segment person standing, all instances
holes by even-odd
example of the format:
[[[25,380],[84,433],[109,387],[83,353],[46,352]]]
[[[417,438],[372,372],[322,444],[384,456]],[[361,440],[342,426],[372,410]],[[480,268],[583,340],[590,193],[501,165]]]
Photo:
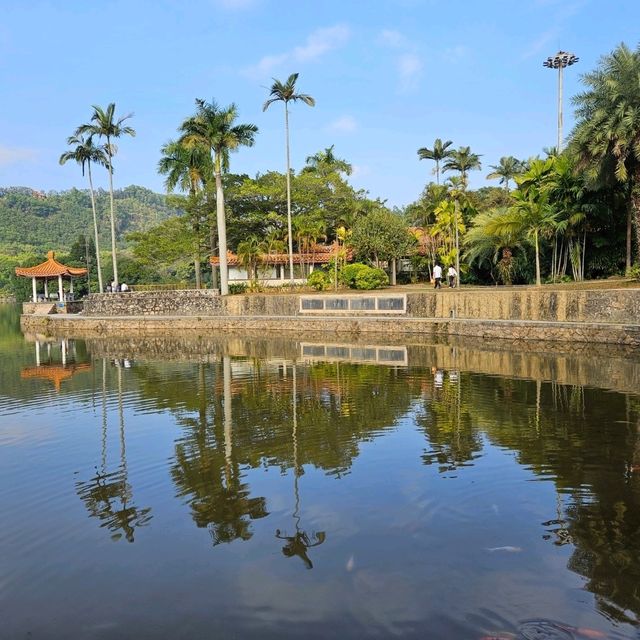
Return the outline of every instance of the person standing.
[[[442,267],[436,261],[433,271],[434,280],[435,282],[434,289],[440,289],[441,287],[442,271]]]
[[[451,265],[448,269],[447,276],[448,276],[449,286],[450,288],[454,288],[456,285],[457,272],[455,268]]]

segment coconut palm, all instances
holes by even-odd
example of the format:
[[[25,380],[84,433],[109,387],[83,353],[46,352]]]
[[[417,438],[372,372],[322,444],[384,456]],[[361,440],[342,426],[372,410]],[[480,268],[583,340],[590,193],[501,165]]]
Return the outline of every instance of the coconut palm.
[[[284,103],[285,111],[286,169],[287,203],[287,214],[289,255],[290,277],[292,285],[294,280],[293,265],[293,240],[291,206],[290,161],[289,118],[289,102],[294,102],[301,101],[310,106],[315,106],[315,99],[311,96],[306,94],[296,93],[296,84],[299,74],[294,72],[288,77],[287,81],[283,83],[274,78],[274,82],[270,90],[270,98],[263,104],[263,111],[267,110],[271,104],[280,101]]]
[[[192,225],[196,238],[196,244],[194,258],[194,264],[197,290],[201,287],[200,236],[200,217],[196,200],[209,178],[213,173],[210,155],[207,150],[197,146],[188,147],[176,141],[170,141],[161,148],[162,156],[158,164],[158,172],[166,176],[165,185],[167,191],[172,192],[177,186],[181,191],[189,193],[189,207],[193,209],[190,213],[192,218]]]
[[[333,150],[335,145],[333,145],[306,158],[306,165],[303,170],[303,172],[325,173],[330,172],[344,173],[346,176],[350,176],[352,172],[352,165],[346,161],[335,156]]]
[[[131,126],[124,126],[124,122],[133,116],[132,112],[119,118],[115,117],[115,103],[109,103],[106,109],[93,105],[93,112],[90,123],[82,125],[76,130],[76,135],[84,135],[97,136],[106,140],[104,147],[107,159],[107,166],[109,177],[110,199],[111,250],[112,254],[113,276],[115,283],[119,283],[117,266],[116,243],[116,226],[115,221],[116,217],[114,205],[113,184],[113,157],[117,151],[117,147],[112,141],[126,135],[135,136],[136,132]]]
[[[81,166],[83,177],[85,174],[85,165],[86,165],[89,184],[93,218],[94,234],[99,291],[101,294],[104,290],[103,285],[100,256],[98,228],[95,198],[92,180],[91,163],[107,166],[107,158],[104,147],[94,145],[92,136],[84,137],[80,135],[72,135],[67,140],[67,144],[73,148],[60,156],[59,162],[62,165],[71,160],[76,162]]]
[[[454,143],[449,140],[443,143],[443,141],[438,137],[434,142],[432,150],[426,147],[419,148],[417,152],[420,159],[434,160],[436,164],[436,173],[437,183],[439,186],[440,168],[440,162],[450,157],[453,151],[454,150],[448,148]]]
[[[222,173],[228,171],[230,152],[237,151],[240,146],[253,146],[258,128],[253,124],[235,124],[238,114],[236,105],[232,104],[225,108],[220,107],[215,101],[207,102],[201,99],[196,99],[197,110],[195,115],[184,121],[180,128],[182,135],[179,141],[189,148],[206,149],[212,156],[216,188],[216,204],[220,274],[220,295],[228,295],[228,279],[226,225]]]
[[[462,184],[464,190],[467,185],[468,172],[472,170],[480,170],[481,166],[480,155],[471,152],[470,146],[465,146],[451,152],[450,156],[446,159],[443,165],[443,171],[455,171],[459,172],[462,179]]]
[[[640,254],[640,81],[640,45],[634,52],[622,43],[612,53],[601,58],[598,69],[584,75],[582,79],[587,89],[574,97],[573,101],[576,106],[577,123],[572,136],[571,146],[580,158],[581,167],[587,169],[592,179],[616,181],[625,185],[627,204],[627,268],[631,267],[631,245],[632,219],[635,219],[637,248]]]
[[[507,193],[509,192],[509,183],[515,176],[521,174],[524,168],[523,162],[512,156],[507,156],[505,157],[501,157],[498,165],[490,165],[490,168],[494,170],[486,176],[488,180],[499,179],[499,183],[504,185]]]

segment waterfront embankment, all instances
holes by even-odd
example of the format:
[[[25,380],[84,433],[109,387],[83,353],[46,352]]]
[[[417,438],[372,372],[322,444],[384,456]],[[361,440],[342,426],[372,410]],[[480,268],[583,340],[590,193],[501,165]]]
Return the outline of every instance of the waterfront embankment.
[[[449,291],[418,290],[399,287],[392,290],[354,294],[333,293],[313,294],[261,294],[221,297],[207,291],[148,292],[92,295],[86,300],[83,314],[23,315],[21,322],[24,331],[58,335],[94,336],[155,335],[171,332],[191,331],[205,335],[219,332],[233,334],[289,333],[304,336],[326,333],[345,335],[361,334],[463,336],[494,340],[498,339],[601,343],[640,346],[640,288],[585,289],[581,290],[519,287],[500,289],[481,288]]]

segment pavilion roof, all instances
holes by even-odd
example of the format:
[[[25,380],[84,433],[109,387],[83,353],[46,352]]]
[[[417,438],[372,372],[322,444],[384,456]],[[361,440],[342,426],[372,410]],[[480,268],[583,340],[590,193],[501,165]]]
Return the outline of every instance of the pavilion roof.
[[[294,264],[325,264],[329,263],[336,253],[336,244],[332,245],[315,245],[310,252],[302,253],[293,253],[293,260]],[[259,260],[262,264],[268,265],[289,264],[289,253],[265,253],[260,255]],[[228,266],[240,266],[241,264],[239,257],[231,251],[227,251],[227,262]],[[211,264],[215,265],[219,264],[219,256],[211,256],[210,259]],[[348,252],[349,259],[351,252]]]
[[[56,260],[54,251],[47,252],[47,260],[39,265],[31,267],[16,267],[15,272],[17,276],[32,277],[53,277],[59,276],[77,277],[87,275],[87,269],[72,267],[64,265]]]
[[[87,371],[91,369],[91,364],[87,363],[83,363],[66,366],[58,365],[43,365],[23,368],[21,372],[21,379],[27,379],[38,378],[47,380],[53,383],[56,391],[60,391],[62,381],[71,378],[76,372],[83,371]]]

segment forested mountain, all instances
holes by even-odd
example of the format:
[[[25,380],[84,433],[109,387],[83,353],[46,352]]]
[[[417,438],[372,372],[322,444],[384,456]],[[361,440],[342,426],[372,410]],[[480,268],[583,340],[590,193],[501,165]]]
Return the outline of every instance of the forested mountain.
[[[93,231],[90,195],[88,190],[73,189],[59,192],[53,191],[45,193],[25,187],[0,187],[0,253],[7,254],[27,253],[43,254],[50,249],[63,251],[69,249],[80,235],[92,235]],[[124,243],[127,234],[134,231],[144,231],[177,212],[166,205],[165,196],[138,186],[130,186],[114,192],[117,211],[117,238]],[[109,233],[109,191],[96,190],[96,202],[101,236],[104,240],[106,249]]]

